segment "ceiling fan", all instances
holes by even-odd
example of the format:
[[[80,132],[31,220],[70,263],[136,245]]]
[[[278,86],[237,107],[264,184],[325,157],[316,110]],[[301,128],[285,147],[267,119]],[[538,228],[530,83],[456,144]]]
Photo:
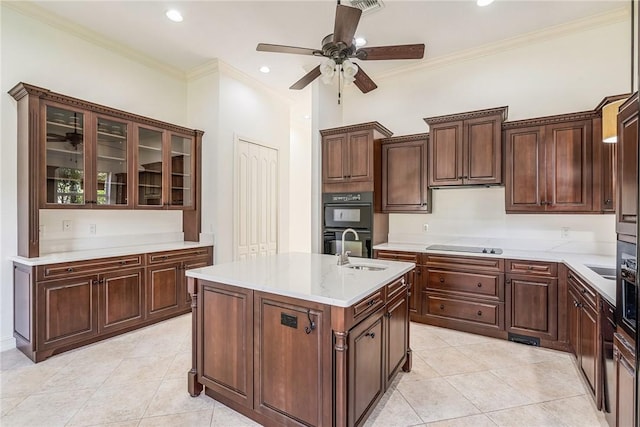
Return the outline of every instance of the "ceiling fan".
[[[366,47],[356,48],[354,37],[362,12],[359,8],[341,5],[339,0],[336,10],[334,29],[333,33],[326,36],[322,41],[322,49],[314,49],[261,43],[257,44],[257,51],[298,54],[326,57],[332,60],[336,66],[342,67],[343,63],[353,58],[363,61],[376,60],[422,59],[424,55],[425,44],[396,45],[373,47]],[[351,72],[357,70],[353,76],[355,84],[364,94],[378,87],[361,67],[350,67]],[[322,64],[316,67],[291,86],[290,89],[301,90],[323,73]]]
[[[72,120],[74,128],[73,127],[73,132],[67,132],[63,135],[56,133],[47,133],[47,141],[56,142],[68,142],[74,150],[77,150],[79,145],[83,144],[83,134],[78,132],[78,127],[77,129],[78,122],[78,118],[75,112]]]

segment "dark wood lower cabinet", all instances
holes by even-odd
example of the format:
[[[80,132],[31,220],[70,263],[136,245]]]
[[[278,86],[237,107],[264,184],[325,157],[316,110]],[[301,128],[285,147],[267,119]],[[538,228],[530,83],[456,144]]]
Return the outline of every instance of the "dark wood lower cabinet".
[[[506,322],[507,332],[550,340],[556,340],[558,335],[558,280],[553,278],[506,274],[506,305],[508,309],[506,315]]]
[[[631,426],[636,426],[637,416],[635,408],[636,396],[636,374],[635,364],[636,356],[634,348],[635,344],[632,339],[617,332],[614,336],[614,366],[616,389],[616,400],[615,404],[616,410],[616,426],[620,427]]]
[[[184,308],[183,289],[184,275],[181,262],[173,262],[175,263],[162,264],[148,268],[147,293],[147,314],[149,318],[167,316],[165,315],[177,312]]]
[[[364,418],[372,411],[373,405],[382,395],[385,389],[384,349],[383,334],[383,317],[384,311],[380,310],[351,330],[349,334],[349,365],[353,367],[349,374],[348,384],[350,405],[347,425],[358,425],[362,423]]]
[[[138,268],[136,269],[119,271],[107,273],[99,275],[98,284],[100,306],[98,312],[98,327],[100,332],[114,331],[125,328],[138,323],[144,319],[144,301],[145,291],[144,268]]]
[[[196,344],[193,348],[195,365],[189,376],[188,392],[195,397],[204,389],[207,395],[265,425],[358,426],[363,424],[399,370],[410,370],[408,290],[406,276],[395,280],[349,307],[339,307],[198,279],[189,278],[189,287],[197,303],[193,309]]]
[[[40,343],[39,350],[45,351],[51,348],[63,346],[95,337],[98,332],[97,317],[97,294],[94,283],[98,280],[96,275],[83,276],[67,280],[57,280],[43,283],[38,286],[38,300],[42,302],[37,307],[38,311],[38,339]]]
[[[141,254],[46,265],[29,266],[14,261],[14,335],[18,348],[36,363],[52,355],[190,311],[190,302],[185,297],[186,290],[185,269],[199,267],[212,264],[213,247],[198,248],[147,254]]]

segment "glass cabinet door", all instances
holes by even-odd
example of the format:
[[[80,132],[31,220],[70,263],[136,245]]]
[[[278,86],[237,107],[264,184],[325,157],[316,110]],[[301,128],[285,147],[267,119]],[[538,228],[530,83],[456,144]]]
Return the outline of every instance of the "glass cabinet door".
[[[96,128],[96,173],[94,182],[96,191],[96,204],[100,206],[125,206],[129,204],[128,197],[128,184],[129,180],[128,173],[128,126],[126,122],[119,121],[101,117],[97,117]]]
[[[138,130],[137,159],[138,185],[137,204],[140,206],[163,206],[163,180],[162,176],[163,166],[163,131],[139,127]]]
[[[171,170],[170,179],[170,202],[171,206],[189,207],[193,205],[193,142],[193,138],[177,135],[171,135],[170,170]]]
[[[85,205],[85,117],[84,113],[67,109],[52,105],[46,105],[46,145],[45,150],[46,204],[71,205]]]

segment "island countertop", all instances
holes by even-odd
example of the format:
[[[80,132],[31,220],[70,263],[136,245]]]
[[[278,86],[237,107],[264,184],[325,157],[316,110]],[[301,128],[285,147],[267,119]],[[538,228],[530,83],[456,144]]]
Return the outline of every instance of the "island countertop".
[[[388,267],[380,271],[357,270],[343,266],[338,266],[336,256],[310,253],[283,253],[275,255],[193,269],[186,271],[188,277],[226,284],[341,307],[349,307],[395,279],[410,271],[415,267],[414,263],[370,259],[351,257],[351,264],[382,265]]]

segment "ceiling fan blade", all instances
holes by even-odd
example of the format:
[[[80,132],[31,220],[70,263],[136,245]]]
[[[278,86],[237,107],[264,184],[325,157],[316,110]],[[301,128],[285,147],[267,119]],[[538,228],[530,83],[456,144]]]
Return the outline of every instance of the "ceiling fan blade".
[[[259,43],[257,46],[256,50],[265,52],[286,53],[292,54],[313,55],[317,55],[322,53],[315,49],[288,46],[271,44]]]
[[[290,87],[290,89],[297,90],[303,89],[305,87],[314,80],[321,75],[320,69],[320,65],[318,65]]]
[[[340,42],[344,43],[348,48],[352,45],[354,36],[362,13],[360,9],[342,5],[337,5],[333,36],[333,40],[335,43]]]
[[[49,141],[54,142],[52,141],[60,142],[64,142],[68,141],[68,137],[53,133],[47,133],[47,141]]]
[[[355,54],[356,57],[361,60],[382,60],[405,59],[422,59],[424,56],[425,44],[412,44],[410,45],[397,45],[374,47],[366,47],[358,49]]]
[[[367,93],[377,88],[377,85],[373,81],[364,71],[360,65],[358,71],[354,76],[355,80],[354,79],[354,84],[360,89],[362,93]]]

